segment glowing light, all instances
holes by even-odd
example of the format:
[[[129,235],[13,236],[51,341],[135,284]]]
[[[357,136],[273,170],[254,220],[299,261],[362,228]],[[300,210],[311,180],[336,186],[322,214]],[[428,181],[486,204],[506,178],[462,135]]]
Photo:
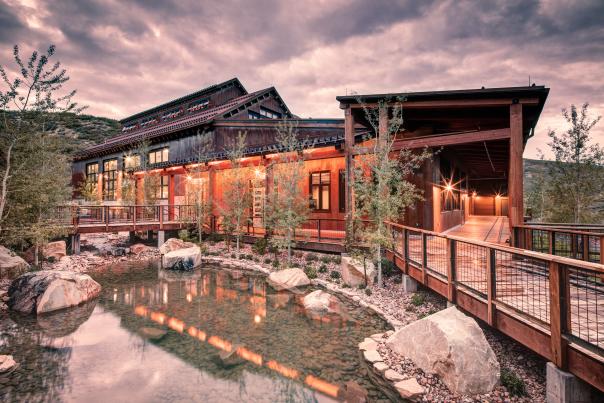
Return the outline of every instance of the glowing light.
[[[137,306],[134,311],[136,315],[142,316],[145,317],[148,315],[148,310],[146,307],[142,306]]]
[[[164,324],[167,318],[165,314],[157,312],[152,312],[150,316],[151,320],[152,320],[157,323],[162,324]]]
[[[257,325],[258,324],[260,323],[262,319],[260,315],[255,315],[254,317],[254,321]]]
[[[188,294],[187,292],[186,297],[187,302],[190,302],[188,303],[192,302],[192,296],[189,292]]]
[[[212,336],[208,339],[208,343],[215,347],[224,351],[230,352],[232,350],[232,346],[230,342],[223,340],[220,338],[216,336]]]
[[[337,397],[339,389],[337,385],[324,381],[309,374],[305,379],[305,383],[312,388],[319,391],[334,397]]]
[[[473,190],[472,197],[477,197],[477,193],[478,192],[474,191]]]
[[[191,175],[187,175],[186,178],[189,182],[190,181],[192,180],[192,176]]]
[[[188,328],[187,332],[190,336],[195,337],[197,337],[198,333],[199,333],[198,329],[192,326]]]
[[[257,365],[261,366],[263,361],[262,356],[247,349],[243,347],[239,347],[236,352],[238,356]]]
[[[185,325],[184,322],[178,319],[174,318],[170,318],[168,321],[168,327],[169,327],[174,330],[180,332],[178,333],[182,333],[184,330]]]
[[[293,379],[297,378],[299,375],[299,371],[296,370],[285,366],[280,364],[277,362],[273,360],[271,360],[265,365],[269,368],[281,374],[282,375],[287,377]]]
[[[496,196],[496,199],[500,199],[501,197],[501,195],[500,194],[496,194],[495,198]]]

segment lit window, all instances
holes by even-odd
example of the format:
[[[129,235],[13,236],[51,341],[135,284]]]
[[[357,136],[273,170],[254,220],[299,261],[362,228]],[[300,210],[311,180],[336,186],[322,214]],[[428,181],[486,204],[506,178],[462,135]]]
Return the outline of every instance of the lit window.
[[[96,184],[98,179],[99,165],[98,163],[91,163],[86,165],[86,182]]]
[[[315,205],[315,211],[330,211],[330,171],[325,171],[323,172],[315,172],[310,174],[310,193]]]
[[[115,200],[116,198],[117,167],[117,159],[113,159],[104,161],[103,166],[103,194],[105,200]]]
[[[160,176],[160,180],[159,185],[156,192],[156,197],[159,199],[168,199],[169,195],[169,176],[163,175],[164,176]]]
[[[124,169],[133,169],[141,166],[141,160],[140,155],[136,154],[134,155],[128,155],[124,156]]]
[[[251,119],[262,119],[262,117],[261,115],[257,113],[252,111],[248,111],[248,118]]]
[[[281,114],[278,113],[266,108],[262,107],[260,109],[260,115],[262,115],[264,117],[271,119],[277,119],[281,118]]]
[[[167,162],[169,157],[169,147],[164,147],[166,148],[154,150],[150,152],[149,153],[149,164],[154,164],[158,163]]]

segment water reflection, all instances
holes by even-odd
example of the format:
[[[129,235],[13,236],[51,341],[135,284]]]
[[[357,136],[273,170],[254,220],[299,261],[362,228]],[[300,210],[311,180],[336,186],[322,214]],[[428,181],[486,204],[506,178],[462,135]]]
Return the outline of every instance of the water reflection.
[[[337,396],[340,385],[352,379],[367,388],[374,397],[380,396],[359,372],[356,346],[366,335],[385,330],[383,320],[356,307],[344,306],[345,315],[309,316],[301,304],[304,295],[272,290],[260,276],[209,269],[186,274],[178,274],[146,269],[126,271],[120,269],[120,273],[96,276],[104,288],[96,308],[87,306],[70,318],[56,319],[45,323],[4,320],[1,325],[27,335],[22,341],[2,338],[3,349],[15,355],[18,361],[29,365],[34,362],[36,378],[45,380],[45,387],[36,383],[0,384],[0,394],[20,400],[86,400],[171,401],[180,399],[198,401],[325,401]],[[141,328],[165,329],[165,336],[152,339],[144,338]],[[19,356],[13,352],[24,348],[28,351]],[[48,351],[57,353],[49,358]]]

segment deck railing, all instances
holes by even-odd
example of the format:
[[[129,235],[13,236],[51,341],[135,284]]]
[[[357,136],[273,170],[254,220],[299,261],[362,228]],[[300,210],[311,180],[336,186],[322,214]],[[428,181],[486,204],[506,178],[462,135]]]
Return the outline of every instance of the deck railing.
[[[596,263],[604,264],[604,230],[597,226],[581,230],[557,227],[552,224],[547,226],[533,225],[526,225],[514,227],[514,246],[543,253]]]
[[[600,365],[604,365],[604,266],[526,250],[456,237],[396,224],[390,223],[395,243],[390,253],[398,267],[411,276],[482,319],[551,360],[562,368],[568,368],[570,355],[576,356],[576,350],[586,351],[599,357]],[[581,368],[570,368],[589,382],[600,388],[604,387],[604,380],[601,375],[586,375]],[[538,337],[531,341],[522,327],[527,325],[548,336],[550,342],[543,346]],[[517,318],[512,326],[509,317]]]

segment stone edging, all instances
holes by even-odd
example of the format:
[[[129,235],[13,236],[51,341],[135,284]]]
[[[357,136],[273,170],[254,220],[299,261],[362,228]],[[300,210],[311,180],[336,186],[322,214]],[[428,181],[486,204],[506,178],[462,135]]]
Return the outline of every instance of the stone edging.
[[[393,332],[389,331],[385,333],[375,334],[366,339],[358,345],[361,363],[363,363],[367,370],[371,381],[378,387],[393,401],[416,401],[421,400],[424,390],[414,377],[406,377],[398,373],[390,367],[383,359],[378,350],[378,344],[383,341],[385,337],[389,337]]]

